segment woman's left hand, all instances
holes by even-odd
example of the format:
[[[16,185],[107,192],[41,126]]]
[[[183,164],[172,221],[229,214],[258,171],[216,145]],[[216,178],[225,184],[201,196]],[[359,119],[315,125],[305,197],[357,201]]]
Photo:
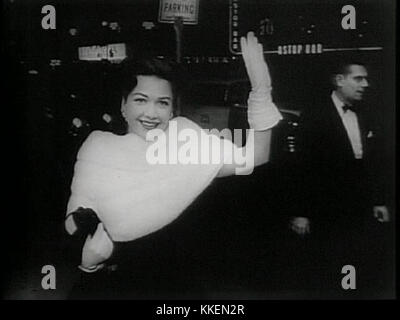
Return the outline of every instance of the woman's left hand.
[[[99,223],[97,227],[96,231],[93,236],[89,235],[88,236],[82,250],[82,259],[81,266],[88,269],[95,267],[111,257],[114,247],[113,242],[104,228],[103,223]]]

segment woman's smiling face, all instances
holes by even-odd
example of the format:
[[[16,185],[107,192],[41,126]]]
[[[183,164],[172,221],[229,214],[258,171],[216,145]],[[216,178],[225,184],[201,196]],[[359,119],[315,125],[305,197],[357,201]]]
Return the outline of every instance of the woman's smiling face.
[[[121,106],[121,110],[124,117],[128,124],[128,133],[134,133],[146,139],[147,132],[156,128],[164,130],[167,129],[169,120],[173,117],[173,97],[172,88],[170,82],[164,79],[159,78],[155,76],[145,76],[137,75],[137,85],[130,93],[126,99],[123,99]]]

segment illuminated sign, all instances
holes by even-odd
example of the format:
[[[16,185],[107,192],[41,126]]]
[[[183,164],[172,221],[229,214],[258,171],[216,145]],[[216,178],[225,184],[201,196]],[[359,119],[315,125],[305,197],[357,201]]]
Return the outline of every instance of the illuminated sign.
[[[199,0],[160,0],[159,11],[159,22],[168,23],[173,23],[176,17],[181,17],[184,24],[198,24],[198,16]]]
[[[384,8],[379,0],[352,0],[351,3],[354,8],[354,27],[350,28],[343,27],[343,20],[346,15],[341,12],[349,4],[347,0],[323,1],[297,0],[230,0],[229,13],[229,48],[232,54],[241,54],[240,39],[250,31],[254,32],[259,40],[263,45],[265,53],[284,55],[310,55],[338,51],[373,51],[382,50],[385,42],[385,33]]]
[[[214,64],[227,64],[231,62],[233,59],[234,61],[236,57],[230,57],[222,56],[224,57],[218,56],[185,56],[184,58],[183,56],[183,61],[188,64],[201,64],[205,63]]]
[[[81,47],[78,48],[79,60],[92,61],[99,61],[103,60],[116,61],[121,61],[127,57],[126,52],[126,45],[123,43],[119,43],[115,44],[111,44],[103,46],[97,45]]]
[[[277,48],[277,53],[280,55],[291,55],[312,54],[319,54],[323,53],[323,48],[322,44],[318,43],[319,44],[299,44],[279,45]]]

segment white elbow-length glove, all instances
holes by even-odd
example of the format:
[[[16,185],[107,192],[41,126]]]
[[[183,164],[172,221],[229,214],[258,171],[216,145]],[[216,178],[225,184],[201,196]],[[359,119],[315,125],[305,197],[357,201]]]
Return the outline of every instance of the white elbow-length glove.
[[[258,41],[253,32],[248,32],[247,37],[241,37],[241,48],[243,58],[251,85],[251,90],[248,101],[248,121],[251,128],[257,131],[261,131],[269,129],[276,125],[282,118],[280,112],[272,101],[271,91],[272,89],[271,80],[267,64],[264,58],[262,45]]]

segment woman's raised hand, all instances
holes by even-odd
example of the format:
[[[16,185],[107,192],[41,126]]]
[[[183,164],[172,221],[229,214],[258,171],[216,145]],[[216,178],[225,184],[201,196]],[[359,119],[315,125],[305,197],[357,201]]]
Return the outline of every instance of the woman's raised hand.
[[[263,53],[263,47],[258,41],[253,32],[248,32],[247,37],[241,37],[241,47],[243,59],[247,70],[248,76],[250,80],[252,91],[256,93],[270,93],[271,89],[271,80],[268,67],[265,61]]]

